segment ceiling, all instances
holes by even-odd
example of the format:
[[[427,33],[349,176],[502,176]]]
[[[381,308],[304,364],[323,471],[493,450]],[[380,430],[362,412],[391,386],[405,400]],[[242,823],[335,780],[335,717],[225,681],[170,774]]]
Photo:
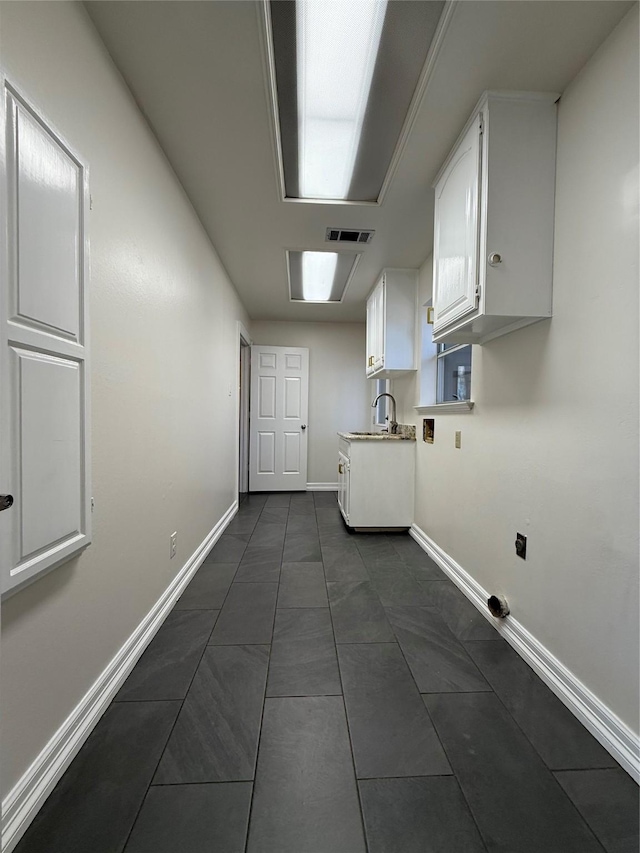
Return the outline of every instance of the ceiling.
[[[274,125],[270,106],[262,6],[252,0],[166,0],[162,2],[116,2],[93,0],[84,3],[107,47],[162,146],[252,318],[349,322],[364,320],[364,302],[383,267],[417,268],[431,251],[433,220],[432,180],[484,89],[538,90],[561,93],[632,5],[614,0],[471,0],[454,4],[427,82],[381,205],[282,201],[275,149]],[[328,227],[376,229],[372,244],[358,248],[363,255],[342,303],[325,305],[289,302],[285,249],[328,249],[324,234]]]

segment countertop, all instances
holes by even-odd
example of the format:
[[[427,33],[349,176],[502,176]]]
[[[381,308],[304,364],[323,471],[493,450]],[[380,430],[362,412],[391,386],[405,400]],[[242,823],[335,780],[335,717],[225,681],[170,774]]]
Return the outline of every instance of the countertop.
[[[364,433],[338,432],[338,436],[349,441],[416,441],[415,437],[406,436],[401,434],[374,433]]]

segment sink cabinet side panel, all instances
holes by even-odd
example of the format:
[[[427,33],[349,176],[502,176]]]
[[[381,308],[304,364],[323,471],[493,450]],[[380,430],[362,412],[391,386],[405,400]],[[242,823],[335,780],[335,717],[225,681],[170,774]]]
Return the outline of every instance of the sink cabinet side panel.
[[[349,522],[352,527],[408,527],[413,523],[414,492],[415,441],[352,441],[350,445],[350,462],[349,483],[350,489],[349,512]]]

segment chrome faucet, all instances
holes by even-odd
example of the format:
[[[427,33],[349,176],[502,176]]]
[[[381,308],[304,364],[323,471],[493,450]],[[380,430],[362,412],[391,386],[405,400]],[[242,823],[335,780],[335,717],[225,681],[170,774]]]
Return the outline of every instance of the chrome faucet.
[[[396,402],[394,397],[390,393],[384,392],[376,397],[372,404],[372,408],[375,408],[381,397],[389,397],[392,403],[391,419],[388,428],[389,434],[397,434],[398,424],[396,420]]]

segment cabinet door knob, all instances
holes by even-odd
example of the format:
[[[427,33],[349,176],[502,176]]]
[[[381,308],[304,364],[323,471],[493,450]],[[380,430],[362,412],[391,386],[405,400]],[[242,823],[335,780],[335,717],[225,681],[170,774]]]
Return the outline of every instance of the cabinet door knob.
[[[0,511],[8,509],[13,505],[14,500],[12,495],[7,494],[5,495],[0,495]]]
[[[502,256],[498,253],[494,252],[489,254],[488,258],[488,262],[491,266],[495,266],[499,265],[502,261]]]
[[[306,430],[307,426],[306,424],[303,424],[302,423],[301,428],[303,431]]]

